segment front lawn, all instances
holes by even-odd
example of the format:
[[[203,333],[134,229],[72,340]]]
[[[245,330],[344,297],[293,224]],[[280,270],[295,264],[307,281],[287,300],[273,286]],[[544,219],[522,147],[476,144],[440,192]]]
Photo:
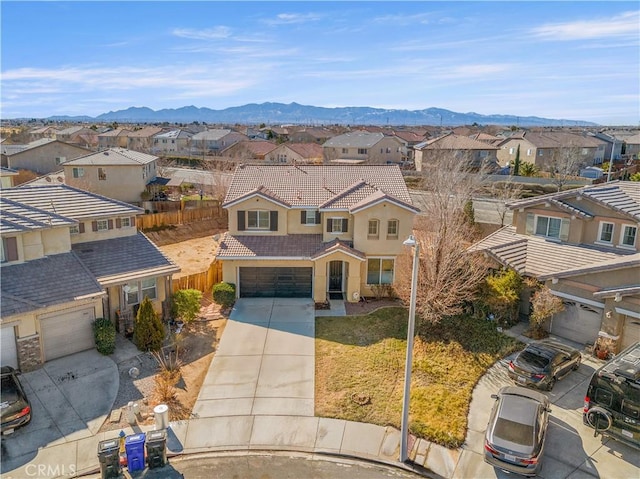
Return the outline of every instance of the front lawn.
[[[321,416],[400,427],[401,417],[408,313],[406,309],[394,307],[381,309],[365,316],[323,317],[316,318],[316,352],[315,401],[316,415]],[[518,341],[496,331],[495,323],[467,318],[452,318],[430,327],[423,337],[415,337],[410,412],[410,430],[415,435],[448,447],[459,447],[465,440],[467,417],[472,390],[481,376],[497,360],[518,349]]]

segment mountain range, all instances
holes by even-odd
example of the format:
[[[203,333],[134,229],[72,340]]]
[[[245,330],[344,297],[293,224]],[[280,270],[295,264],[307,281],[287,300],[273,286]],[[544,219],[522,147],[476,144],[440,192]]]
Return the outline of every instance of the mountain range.
[[[266,102],[259,104],[250,104],[218,110],[203,107],[187,106],[181,108],[153,110],[146,107],[131,107],[125,110],[111,111],[94,117],[84,116],[53,116],[46,119],[55,121],[141,123],[183,123],[202,122],[216,124],[242,124],[255,125],[263,123],[271,125],[290,124],[321,125],[337,124],[348,125],[400,125],[413,126],[417,125],[450,126],[468,125],[533,126],[596,126],[597,124],[579,120],[553,119],[530,116],[525,117],[499,114],[485,115],[473,112],[461,113],[439,108],[429,108],[420,110],[387,109],[367,107],[339,107],[329,108],[303,105],[296,103],[287,104]]]

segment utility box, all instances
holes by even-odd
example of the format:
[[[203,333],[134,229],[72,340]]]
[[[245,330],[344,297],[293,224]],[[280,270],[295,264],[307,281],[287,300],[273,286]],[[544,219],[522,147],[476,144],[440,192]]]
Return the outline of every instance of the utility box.
[[[121,473],[119,450],[119,438],[114,439],[101,441],[98,444],[98,448],[97,453],[100,465],[101,477],[103,479],[119,478]]]
[[[146,459],[148,467],[150,468],[164,467],[167,462],[167,454],[166,449],[167,435],[166,430],[154,430],[146,433]]]
[[[127,458],[127,462],[128,470],[132,472],[135,471],[141,471],[145,469],[145,432],[128,436],[125,439],[125,450]]]

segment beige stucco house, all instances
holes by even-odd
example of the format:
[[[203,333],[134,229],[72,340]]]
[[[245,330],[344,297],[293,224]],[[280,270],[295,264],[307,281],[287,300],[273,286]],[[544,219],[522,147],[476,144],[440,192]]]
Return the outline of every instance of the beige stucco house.
[[[452,155],[467,163],[468,167],[473,168],[483,168],[494,169],[497,165],[496,155],[497,147],[472,138],[452,133],[448,133],[422,142],[414,146],[414,158],[415,170],[420,172],[425,171],[437,164],[438,160],[444,155]]]
[[[8,153],[2,155],[2,166],[17,170],[24,169],[32,171],[39,174],[44,174],[59,171],[64,163],[71,160],[87,154],[91,152],[91,150],[79,146],[48,138],[44,138],[21,146],[12,152]]]
[[[323,303],[331,296],[353,302],[364,296],[373,296],[376,288],[394,284],[396,258],[403,250],[403,241],[412,233],[413,219],[419,210],[412,204],[399,167],[394,165],[376,166],[328,166],[300,165],[284,166],[255,165],[237,167],[223,206],[229,211],[229,230],[222,239],[216,252],[216,259],[222,262],[223,281],[235,284],[238,297],[274,296],[279,297],[307,297]]]
[[[554,316],[548,326],[551,333],[584,344],[594,343],[615,353],[640,339],[640,240],[637,235],[640,225],[640,182],[612,182],[516,201],[509,205],[513,212],[513,224],[499,230],[473,246],[472,250],[483,251],[502,265],[509,266],[525,276],[533,277],[546,284],[555,295],[563,299],[565,307],[564,311]],[[521,312],[529,315],[529,297],[527,292],[522,299]]]
[[[280,145],[265,155],[264,162],[275,164],[323,164],[323,150],[322,146],[316,143],[285,143]]]
[[[325,163],[363,164],[401,164],[406,157],[406,142],[397,136],[387,136],[380,132],[355,131],[333,137],[323,144],[323,155]]]
[[[141,195],[146,189],[147,185],[157,177],[157,163],[158,157],[148,154],[122,148],[111,148],[106,150],[89,154],[63,164],[66,184],[122,201],[132,203],[140,203]]]
[[[26,370],[34,369],[43,362],[95,347],[91,322],[97,317],[108,317],[115,321],[122,317],[130,319],[145,296],[151,299],[155,310],[160,313],[171,289],[171,276],[180,269],[163,255],[157,247],[136,228],[136,216],[143,212],[140,208],[64,185],[23,187],[3,189],[0,203],[3,212],[0,222],[0,233],[2,240],[0,271],[2,278],[0,285],[0,331],[2,363]]]

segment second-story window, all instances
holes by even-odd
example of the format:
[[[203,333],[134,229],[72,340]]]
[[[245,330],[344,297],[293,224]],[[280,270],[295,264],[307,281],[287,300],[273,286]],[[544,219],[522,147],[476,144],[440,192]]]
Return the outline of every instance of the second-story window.
[[[70,226],[70,234],[72,235],[76,235],[80,234],[79,226],[77,225],[74,225]]]
[[[74,167],[72,170],[72,174],[73,178],[80,178],[84,176],[84,170],[85,169],[81,168]]]
[[[612,243],[614,224],[607,222],[601,222],[599,227],[598,240],[599,242],[608,243]]]
[[[342,148],[341,152],[343,153],[341,154],[348,154],[348,148]]]
[[[368,149],[364,148],[358,148],[358,154],[360,155],[364,155],[368,154]]]
[[[538,216],[536,219],[536,223],[535,234],[552,238],[559,238],[560,234],[561,220],[560,218],[547,217],[543,216]]]
[[[621,246],[631,247],[635,246],[636,239],[637,233],[637,227],[629,225],[624,225],[622,229]]]
[[[106,170],[103,168],[98,167],[98,180],[103,181],[107,179]]]
[[[260,229],[269,230],[269,211],[263,210],[254,210],[248,211],[247,218],[247,227],[250,229]]]
[[[306,210],[301,212],[301,224],[308,225],[315,225],[320,224],[320,212],[315,210]]]
[[[375,219],[371,219],[368,223],[368,239],[378,239],[379,237],[379,221]]]
[[[120,227],[130,227],[131,225],[131,218],[129,217],[124,217],[120,219]]]
[[[96,223],[96,231],[100,232],[103,231],[107,231],[109,228],[108,224],[108,220],[97,220]]]
[[[388,221],[387,230],[387,239],[397,239],[398,237],[398,224],[399,224],[398,220],[394,219]]]
[[[332,233],[344,233],[348,232],[348,218],[327,218],[327,232]]]

